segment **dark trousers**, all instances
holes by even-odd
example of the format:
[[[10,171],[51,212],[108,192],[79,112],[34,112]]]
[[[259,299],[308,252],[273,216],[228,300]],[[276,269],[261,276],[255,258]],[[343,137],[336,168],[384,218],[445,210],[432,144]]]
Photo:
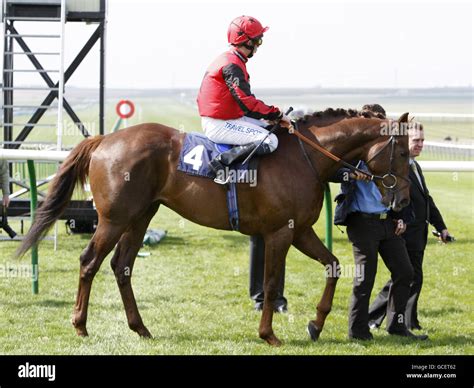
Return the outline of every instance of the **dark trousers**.
[[[404,314],[410,291],[410,287],[413,277],[413,269],[409,259],[404,240],[399,236],[395,236],[395,224],[392,219],[388,218],[384,220],[363,217],[359,212],[349,215],[347,222],[347,234],[352,243],[355,263],[362,276],[354,278],[352,295],[349,314],[349,336],[369,336],[369,302],[375,279],[377,268],[377,258],[379,253],[390,272],[392,280],[386,309],[390,324],[386,326],[389,332],[405,330]]]
[[[263,237],[259,236],[250,236],[250,272],[249,291],[251,299],[257,304],[261,304],[263,307],[264,295],[264,290],[263,286],[264,280],[265,245]],[[282,305],[287,306],[287,301],[284,294],[285,270],[284,268],[279,285],[277,297],[275,304],[275,309]]]
[[[413,329],[419,327],[419,323],[417,313],[418,300],[421,292],[423,280],[423,275],[422,266],[424,254],[424,250],[408,250],[409,257],[414,270],[414,278],[410,289],[410,293],[405,312],[406,325],[409,329]],[[382,289],[369,308],[369,321],[381,326],[386,314],[389,293],[393,282],[389,280]]]

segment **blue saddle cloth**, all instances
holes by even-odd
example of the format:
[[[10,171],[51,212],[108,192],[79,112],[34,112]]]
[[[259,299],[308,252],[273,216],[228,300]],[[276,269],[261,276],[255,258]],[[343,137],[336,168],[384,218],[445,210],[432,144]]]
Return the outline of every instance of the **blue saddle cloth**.
[[[209,162],[219,154],[228,150],[233,147],[232,145],[218,144],[213,142],[203,135],[199,133],[188,133],[185,137],[180,154],[177,170],[193,175],[210,178],[214,178],[214,174],[209,166]],[[244,165],[241,163],[236,163],[229,168],[234,174],[234,178],[227,186],[227,191],[226,196],[227,200],[229,223],[233,230],[239,230],[239,213],[237,191],[237,183],[249,183],[249,166],[251,160]]]
[[[232,148],[232,145],[214,143],[204,135],[199,133],[187,133],[184,141],[180,155],[177,169],[188,174],[210,178],[214,178],[215,176],[208,163],[219,154]],[[229,168],[235,170],[237,179],[237,183],[244,180],[248,171],[249,163],[248,161],[244,166],[242,163],[236,163]]]

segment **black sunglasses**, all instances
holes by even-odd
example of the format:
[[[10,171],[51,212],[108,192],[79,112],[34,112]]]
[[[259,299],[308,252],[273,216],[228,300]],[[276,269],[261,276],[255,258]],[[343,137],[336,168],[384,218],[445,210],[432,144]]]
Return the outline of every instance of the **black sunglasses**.
[[[258,38],[256,38],[251,40],[256,47],[257,45],[257,47],[262,45],[263,41],[264,40],[260,37]]]

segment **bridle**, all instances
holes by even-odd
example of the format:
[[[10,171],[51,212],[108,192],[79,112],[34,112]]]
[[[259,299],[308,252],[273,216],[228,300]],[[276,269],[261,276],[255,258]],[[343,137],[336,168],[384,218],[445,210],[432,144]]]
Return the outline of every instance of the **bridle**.
[[[384,150],[390,145],[391,149],[389,171],[385,174],[381,176],[362,170],[343,160],[335,155],[319,144],[318,144],[305,136],[298,130],[298,125],[297,121],[292,121],[293,128],[290,128],[289,133],[297,136],[300,141],[300,146],[302,147],[305,158],[309,163],[313,171],[317,171],[307,156],[306,158],[306,152],[301,141],[309,145],[331,159],[343,165],[352,171],[356,171],[369,177],[371,181],[376,180],[380,180],[383,187],[387,189],[393,194],[408,186],[399,187],[396,191],[395,188],[398,183],[398,178],[406,181],[409,187],[410,182],[407,178],[393,174],[393,165],[395,157],[395,138],[392,134],[387,142],[365,163],[367,164],[374,160]],[[313,134],[313,135],[317,141],[317,137]]]
[[[382,185],[392,193],[396,193],[406,187],[406,186],[401,187],[396,190],[394,190],[398,183],[398,177],[406,181],[409,187],[410,182],[407,178],[394,174],[392,169],[395,157],[395,139],[394,135],[391,135],[388,141],[368,160],[366,162],[367,165],[372,161],[378,156],[380,155],[382,151],[390,145],[391,148],[390,153],[390,160],[389,169],[388,173],[387,173],[382,176],[376,176],[372,179],[382,179]],[[386,183],[386,179],[391,179],[393,184]]]
[[[366,162],[367,165],[372,161],[378,156],[389,146],[391,147],[390,157],[389,172],[379,178],[382,180],[382,184],[385,188],[389,189],[393,189],[397,184],[397,176],[392,172],[392,168],[394,157],[395,139],[393,134],[386,143],[368,160]],[[393,184],[389,184],[385,182],[387,178],[392,180]]]

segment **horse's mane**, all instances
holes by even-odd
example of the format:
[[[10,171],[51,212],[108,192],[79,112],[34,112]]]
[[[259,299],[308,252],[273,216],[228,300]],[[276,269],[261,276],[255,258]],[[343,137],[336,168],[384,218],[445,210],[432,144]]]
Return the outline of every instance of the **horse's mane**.
[[[336,109],[328,108],[323,111],[318,111],[311,114],[307,114],[297,119],[297,123],[305,124],[310,121],[319,120],[332,119],[340,117],[343,118],[355,118],[359,117],[370,118],[374,118],[385,119],[385,116],[378,112],[374,112],[369,110],[362,110],[337,108]]]

